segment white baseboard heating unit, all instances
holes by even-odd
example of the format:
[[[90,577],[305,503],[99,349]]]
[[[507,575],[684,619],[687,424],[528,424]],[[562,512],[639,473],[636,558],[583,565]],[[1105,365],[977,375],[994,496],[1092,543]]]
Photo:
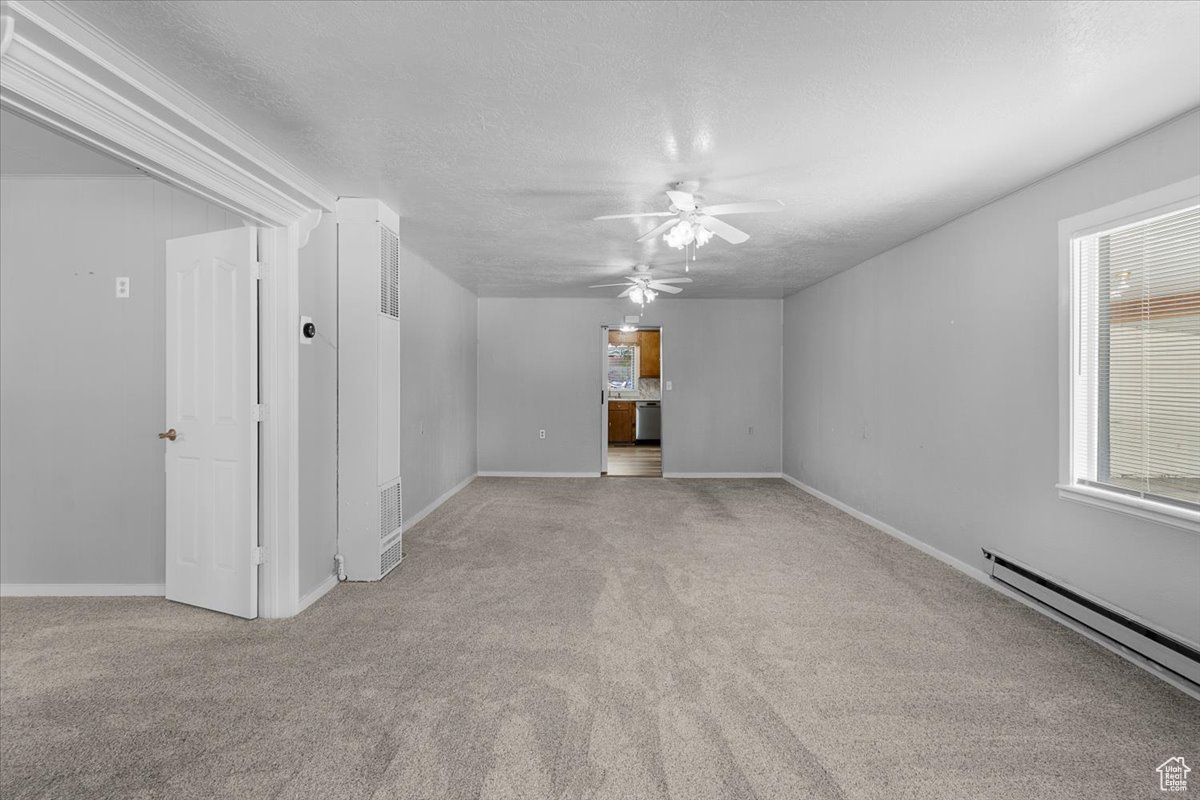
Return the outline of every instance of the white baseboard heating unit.
[[[338,255],[338,544],[348,580],[378,581],[401,562],[403,521],[400,464],[400,322],[398,216],[377,200],[342,198],[337,201]]]
[[[1097,633],[1111,641],[1151,662],[1179,679],[1192,684],[1192,689],[1200,689],[1200,647],[1184,640],[1082,591],[1061,582],[1003,554],[983,548],[984,555],[991,564],[990,574],[993,579]]]

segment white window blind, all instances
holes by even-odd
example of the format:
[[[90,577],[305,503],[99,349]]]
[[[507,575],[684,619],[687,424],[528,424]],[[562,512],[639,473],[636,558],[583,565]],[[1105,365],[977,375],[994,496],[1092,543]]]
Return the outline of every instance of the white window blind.
[[[1075,483],[1112,490],[1191,509],[1200,509],[1200,206],[1193,206],[1073,239],[1075,321],[1072,426],[1072,478]]]

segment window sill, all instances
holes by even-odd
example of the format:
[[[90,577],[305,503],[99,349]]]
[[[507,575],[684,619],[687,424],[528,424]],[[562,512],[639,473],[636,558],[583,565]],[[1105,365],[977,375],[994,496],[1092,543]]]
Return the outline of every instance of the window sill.
[[[1064,484],[1058,484],[1059,498],[1125,514],[1194,533],[1200,533],[1200,512],[1175,507],[1171,505],[1094,487]]]

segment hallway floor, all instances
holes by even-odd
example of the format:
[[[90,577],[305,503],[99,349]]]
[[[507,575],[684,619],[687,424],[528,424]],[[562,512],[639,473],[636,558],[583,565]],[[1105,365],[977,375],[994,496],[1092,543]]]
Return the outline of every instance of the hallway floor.
[[[613,477],[662,477],[661,445],[642,445],[608,445],[608,476]]]

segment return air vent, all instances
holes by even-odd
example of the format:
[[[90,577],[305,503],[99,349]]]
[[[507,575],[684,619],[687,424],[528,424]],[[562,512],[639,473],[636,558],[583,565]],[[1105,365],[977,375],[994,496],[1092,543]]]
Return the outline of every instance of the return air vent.
[[[395,319],[399,317],[399,264],[398,237],[388,229],[381,227],[380,232],[381,241],[380,254],[381,261],[380,268],[380,313]]]
[[[380,576],[382,577],[389,573],[395,567],[400,564],[403,558],[402,545],[402,538],[397,538],[395,542],[386,549],[380,556]]]
[[[387,539],[400,531],[402,524],[402,502],[401,483],[397,482],[380,490],[379,503],[380,540]]]

